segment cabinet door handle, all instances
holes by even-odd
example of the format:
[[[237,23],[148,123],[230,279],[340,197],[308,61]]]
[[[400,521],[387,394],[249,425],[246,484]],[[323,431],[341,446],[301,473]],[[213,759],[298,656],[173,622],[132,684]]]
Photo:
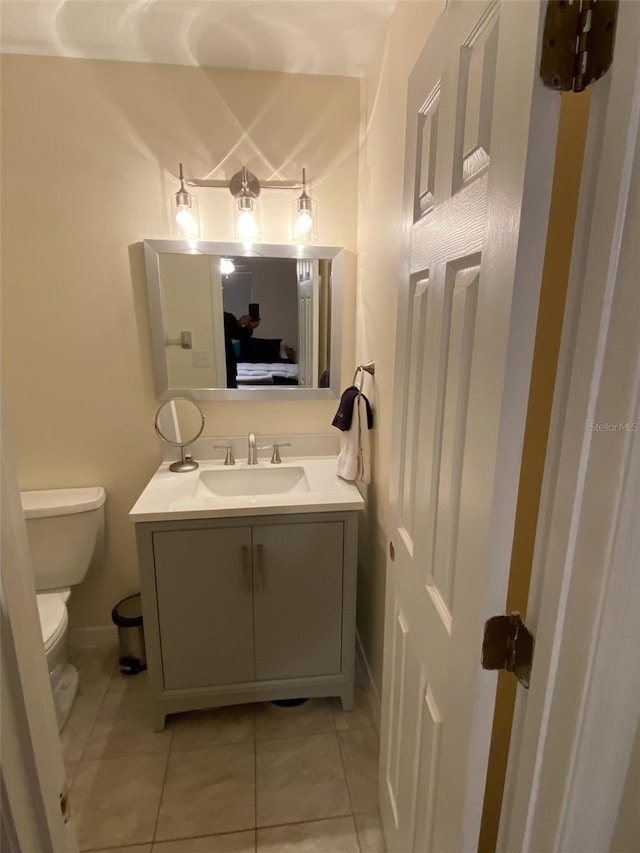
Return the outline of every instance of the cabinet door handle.
[[[249,547],[248,545],[242,545],[242,558],[243,580],[243,592],[251,592],[251,571]]]
[[[262,544],[256,544],[256,570],[257,588],[259,592],[263,591],[265,586],[264,571],[264,548]]]

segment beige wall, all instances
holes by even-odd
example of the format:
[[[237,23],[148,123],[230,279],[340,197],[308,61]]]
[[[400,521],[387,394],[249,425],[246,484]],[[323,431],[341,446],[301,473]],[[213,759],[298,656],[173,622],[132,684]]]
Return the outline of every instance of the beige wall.
[[[359,81],[345,78],[202,69],[192,67],[19,56],[2,57],[2,367],[6,399],[14,426],[20,486],[26,488],[103,484],[107,491],[107,558],[103,570],[93,572],[71,598],[72,626],[109,624],[112,604],[139,587],[133,532],[126,515],[162,456],[153,428],[155,408],[141,239],[169,237],[168,196],[177,190],[175,175],[180,160],[191,177],[229,177],[243,162],[260,177],[289,179],[306,166],[320,210],[319,242],[348,248],[344,370],[352,370],[358,161]],[[219,403],[206,405],[207,434],[328,432],[336,404],[324,402],[279,404]],[[231,199],[223,189],[199,194],[205,239],[232,239]],[[289,242],[291,194],[273,192],[263,199],[272,212],[262,217],[262,237],[267,242]]]
[[[214,343],[221,339],[223,324],[222,299],[214,300],[213,295],[215,285],[211,278],[217,277],[219,287],[220,273],[213,270],[210,257],[206,255],[161,253],[158,258],[164,337],[172,342],[165,348],[169,388],[226,387],[226,364],[223,347],[214,347]],[[208,352],[210,366],[204,368],[194,365],[194,353]],[[192,349],[183,349],[178,343],[182,331],[190,331],[192,338]],[[217,334],[214,338],[214,315]],[[216,354],[222,356],[218,361]]]
[[[398,279],[402,233],[401,229],[407,83],[409,74],[444,4],[400,1],[394,12],[384,41],[363,83],[360,170],[358,251],[357,339],[356,350],[358,361],[374,360],[376,364],[375,381],[366,380],[366,390],[375,406],[376,427],[372,433],[373,449],[373,483],[369,490],[365,523],[361,526],[358,601],[358,629],[377,687],[381,688],[386,560],[388,533],[388,502]]]

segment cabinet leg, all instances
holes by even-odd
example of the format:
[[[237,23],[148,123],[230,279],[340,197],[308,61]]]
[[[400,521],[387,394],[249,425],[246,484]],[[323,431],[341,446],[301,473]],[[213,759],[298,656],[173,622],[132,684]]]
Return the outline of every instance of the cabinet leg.
[[[157,708],[154,708],[152,717],[153,725],[153,730],[156,732],[162,732],[165,727],[165,720],[166,716],[164,712]]]
[[[340,694],[341,702],[343,711],[352,711],[354,704],[354,688],[352,683],[351,685],[343,690]]]

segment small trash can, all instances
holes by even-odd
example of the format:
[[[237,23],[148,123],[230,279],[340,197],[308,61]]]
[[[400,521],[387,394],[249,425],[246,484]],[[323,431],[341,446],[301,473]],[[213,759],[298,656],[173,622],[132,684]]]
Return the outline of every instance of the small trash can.
[[[124,674],[134,675],[147,669],[141,602],[141,594],[135,594],[124,599],[117,603],[112,611],[112,620],[118,628],[120,655],[119,659],[120,671]]]

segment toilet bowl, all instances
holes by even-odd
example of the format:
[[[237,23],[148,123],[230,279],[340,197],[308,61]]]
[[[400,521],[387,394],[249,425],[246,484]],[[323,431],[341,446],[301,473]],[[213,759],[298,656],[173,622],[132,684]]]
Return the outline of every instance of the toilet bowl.
[[[67,659],[68,602],[72,586],[82,582],[93,559],[104,530],[104,511],[105,493],[102,487],[91,488],[27,491],[21,493],[33,568],[42,636],[53,694],[59,731],[64,724],[70,712],[78,687],[78,672]]]
[[[76,694],[79,680],[77,671],[67,658],[67,639],[68,615],[66,603],[69,594],[53,593],[38,593],[37,601],[41,630],[58,723],[58,729],[61,729],[69,714]]]

